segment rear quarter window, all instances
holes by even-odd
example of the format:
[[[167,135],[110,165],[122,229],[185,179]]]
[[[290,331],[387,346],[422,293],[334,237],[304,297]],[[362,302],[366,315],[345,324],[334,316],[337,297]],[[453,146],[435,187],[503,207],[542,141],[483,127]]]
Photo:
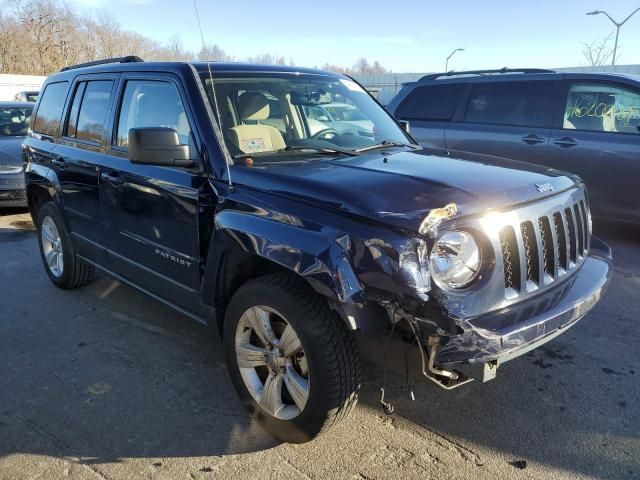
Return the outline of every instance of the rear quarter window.
[[[66,97],[68,86],[68,82],[57,82],[48,84],[43,92],[37,112],[33,122],[32,130],[37,133],[48,136],[55,137],[60,123]]]
[[[450,120],[453,114],[464,89],[464,84],[448,84],[444,85],[439,85],[421,86],[416,88],[401,102],[396,111],[396,117],[409,120],[437,120],[446,121]]]

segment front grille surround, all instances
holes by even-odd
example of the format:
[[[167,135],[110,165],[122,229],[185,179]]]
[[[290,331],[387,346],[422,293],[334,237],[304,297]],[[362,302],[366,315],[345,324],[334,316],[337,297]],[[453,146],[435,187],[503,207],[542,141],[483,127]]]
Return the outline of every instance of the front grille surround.
[[[477,232],[477,236],[483,246],[483,256],[489,260],[484,266],[483,273],[476,282],[465,289],[445,292],[439,297],[450,313],[460,318],[470,318],[514,304],[553,288],[577,272],[588,256],[591,232],[588,202],[583,184],[535,201],[508,209],[487,212],[470,217],[456,219],[444,228],[458,229]]]

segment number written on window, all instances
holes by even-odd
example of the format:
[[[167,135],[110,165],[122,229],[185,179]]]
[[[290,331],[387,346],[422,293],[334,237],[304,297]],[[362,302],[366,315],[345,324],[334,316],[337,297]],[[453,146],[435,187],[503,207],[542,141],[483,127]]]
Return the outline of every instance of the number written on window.
[[[573,84],[569,91],[563,121],[563,128],[605,132],[640,134],[640,93],[612,85],[591,83]]]

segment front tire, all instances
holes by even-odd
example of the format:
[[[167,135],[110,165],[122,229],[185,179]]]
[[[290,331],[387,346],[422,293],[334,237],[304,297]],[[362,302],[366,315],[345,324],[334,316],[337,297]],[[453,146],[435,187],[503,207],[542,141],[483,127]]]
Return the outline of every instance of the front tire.
[[[360,361],[354,334],[304,282],[292,275],[277,273],[252,280],[240,288],[232,298],[226,312],[223,337],[228,368],[233,383],[247,409],[268,433],[284,442],[301,443],[311,440],[345,418],[356,404],[360,386]]]
[[[94,274],[94,268],[81,259],[77,257],[69,234],[66,228],[59,208],[52,202],[48,202],[39,209],[36,222],[41,256],[47,274],[52,282],[60,288],[69,289],[80,287],[91,281]]]

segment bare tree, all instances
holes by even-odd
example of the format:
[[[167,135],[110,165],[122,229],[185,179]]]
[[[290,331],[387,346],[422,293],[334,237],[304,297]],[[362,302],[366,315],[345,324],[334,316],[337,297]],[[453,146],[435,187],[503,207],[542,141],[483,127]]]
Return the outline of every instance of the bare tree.
[[[0,12],[0,73],[8,73],[13,71],[20,58],[27,54],[24,44],[21,45],[18,40],[20,36],[20,29],[16,23]]]
[[[364,57],[362,57],[354,64],[351,70],[351,74],[368,75],[386,73],[387,69],[382,66],[377,59],[373,64],[369,64],[368,60]]]
[[[234,59],[227,54],[219,45],[215,44],[205,44],[200,50],[197,56],[198,60],[217,61],[230,61]]]
[[[613,52],[613,48],[610,44],[612,40],[613,34],[611,34],[601,39],[594,40],[590,43],[582,43],[583,47],[582,53],[590,66],[601,66],[610,63]],[[620,48],[618,48],[618,52],[616,55],[616,62],[620,56]]]
[[[220,45],[213,43],[206,44],[197,52],[185,48],[180,37],[175,35],[161,42],[132,31],[124,30],[114,16],[103,11],[90,16],[80,15],[62,0],[0,0],[0,73],[48,75],[68,65],[105,58],[135,55],[151,61],[159,60],[190,61],[196,59],[218,61],[235,60]],[[376,61],[371,65],[366,58],[361,58],[351,69],[327,64],[323,68],[344,73],[373,74],[387,71]],[[267,53],[262,53],[246,59],[247,62],[287,65],[286,56]],[[293,66],[294,60],[290,58],[288,63]]]
[[[122,32],[120,26],[115,17],[105,11],[101,11],[97,16],[95,22],[88,18],[85,23],[93,35],[98,55],[107,58],[111,58],[124,55],[123,48],[128,48],[128,45],[124,45],[122,41]]]
[[[286,60],[284,56],[269,54],[271,53],[264,53],[258,55],[254,57],[249,57],[245,60],[250,63],[264,64],[285,65],[287,64]]]
[[[38,69],[40,74],[44,75],[51,70],[57,56],[67,55],[69,47],[64,40],[64,25],[70,20],[65,16],[68,12],[66,8],[61,8],[52,0],[33,0],[26,2],[19,0],[13,0],[11,4],[13,12],[21,25],[25,27],[28,37],[25,39],[31,43],[38,60]]]

